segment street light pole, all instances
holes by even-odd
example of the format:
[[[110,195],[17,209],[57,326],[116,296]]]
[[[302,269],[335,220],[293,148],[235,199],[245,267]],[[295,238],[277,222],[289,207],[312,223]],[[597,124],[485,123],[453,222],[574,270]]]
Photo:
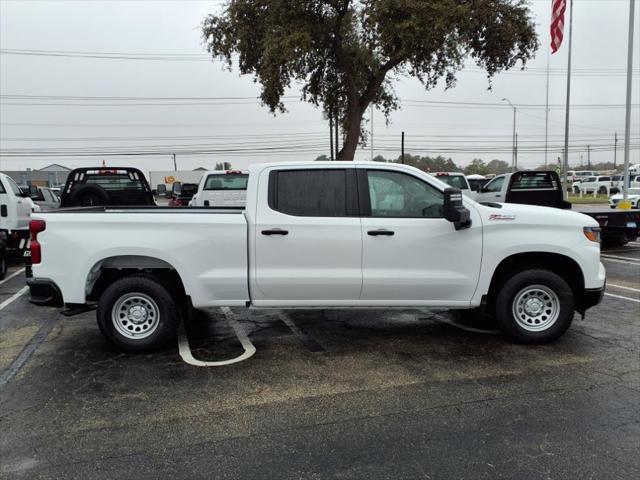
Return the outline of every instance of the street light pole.
[[[510,101],[510,100],[506,98],[502,98],[502,101],[506,101],[513,109],[513,120],[512,143],[512,174],[515,170],[516,162],[516,113],[517,109]]]
[[[624,180],[623,199],[628,200],[628,189],[630,185],[629,170],[630,138],[631,112],[632,82],[633,50],[634,22],[634,12],[635,0],[629,0],[629,11],[628,47],[627,70],[626,101],[625,124],[624,157]]]

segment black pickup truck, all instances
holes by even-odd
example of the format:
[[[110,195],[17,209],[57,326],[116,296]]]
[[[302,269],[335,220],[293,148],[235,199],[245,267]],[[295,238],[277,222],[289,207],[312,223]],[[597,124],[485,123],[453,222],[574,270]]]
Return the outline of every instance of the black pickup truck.
[[[574,209],[595,219],[599,223],[602,230],[602,242],[606,245],[623,245],[630,241],[635,241],[640,233],[640,210],[636,209],[631,210],[611,209],[607,207],[600,209],[589,208],[573,205],[564,199],[560,178],[555,171],[518,171],[513,173],[499,176],[483,186],[478,193],[478,202],[491,201],[537,205],[565,209]],[[500,183],[492,188],[492,182]]]

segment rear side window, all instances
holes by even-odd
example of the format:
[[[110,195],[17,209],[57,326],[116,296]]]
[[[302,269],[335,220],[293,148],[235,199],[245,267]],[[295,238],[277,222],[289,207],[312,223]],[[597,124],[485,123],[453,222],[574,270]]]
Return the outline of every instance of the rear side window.
[[[341,217],[357,214],[357,208],[354,189],[348,187],[348,183],[351,185],[355,184],[355,172],[351,169],[310,169],[306,170],[283,170],[271,172],[269,180],[269,205],[272,209],[289,215],[319,217]]]
[[[599,177],[599,181],[611,181],[611,177],[607,176],[602,176],[604,177]]]
[[[124,174],[122,175],[87,175],[84,183],[86,184],[97,185],[108,191],[111,190],[129,190],[140,191],[144,190],[144,184],[139,180],[132,179],[129,175]]]
[[[550,189],[554,190],[558,188],[558,186],[551,173],[544,172],[539,173],[535,173],[515,174],[512,180],[511,190],[521,190],[544,189]]]
[[[248,174],[224,174],[216,175],[212,174],[207,177],[204,187],[204,191],[229,190],[246,190],[249,176]]]

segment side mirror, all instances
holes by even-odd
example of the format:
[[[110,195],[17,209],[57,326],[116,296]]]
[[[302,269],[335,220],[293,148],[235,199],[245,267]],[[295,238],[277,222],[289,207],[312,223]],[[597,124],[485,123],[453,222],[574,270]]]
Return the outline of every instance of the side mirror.
[[[444,218],[454,224],[456,230],[467,228],[471,227],[470,211],[464,207],[462,194],[460,189],[454,188],[447,188],[444,192],[444,201],[443,210]]]

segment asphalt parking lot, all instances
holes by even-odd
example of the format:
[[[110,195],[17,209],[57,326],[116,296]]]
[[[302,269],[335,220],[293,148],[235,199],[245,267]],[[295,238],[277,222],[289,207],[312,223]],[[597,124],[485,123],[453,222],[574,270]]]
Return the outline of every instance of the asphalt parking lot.
[[[536,347],[513,345],[488,326],[465,323],[453,312],[344,310],[302,311],[209,310],[194,316],[181,337],[181,347],[153,354],[127,355],[114,350],[100,335],[93,312],[66,319],[56,309],[31,307],[25,293],[25,281],[19,265],[12,265],[8,278],[0,283],[0,477],[5,478],[146,478],[215,479],[238,478],[362,478],[371,479],[426,478],[541,478],[640,478],[640,242],[602,252],[608,273],[608,288],[603,303],[589,311],[584,322],[577,315],[568,333],[554,344]],[[233,358],[236,363],[215,365]],[[191,366],[198,361],[214,365]]]

